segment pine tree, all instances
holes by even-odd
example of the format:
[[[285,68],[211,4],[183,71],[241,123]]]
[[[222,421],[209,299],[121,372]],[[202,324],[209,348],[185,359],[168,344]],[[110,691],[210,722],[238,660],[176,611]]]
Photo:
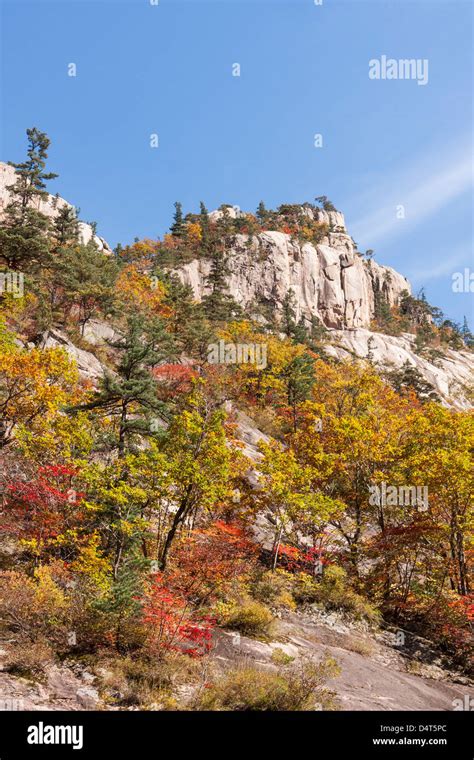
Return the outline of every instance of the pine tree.
[[[46,233],[49,227],[49,219],[37,209],[38,204],[47,197],[46,181],[53,179],[58,175],[44,172],[50,141],[46,134],[35,128],[27,130],[28,143],[27,160],[21,163],[10,163],[16,170],[16,180],[14,184],[7,187],[12,197],[6,208],[0,232],[0,258],[10,269],[32,269],[45,262],[49,254]]]
[[[332,202],[326,197],[328,196],[320,196],[315,198],[316,201],[321,204],[322,208],[326,211],[336,211],[336,209]]]
[[[264,223],[267,217],[268,212],[267,211],[265,205],[263,201],[260,201],[256,214],[257,217],[262,224]]]
[[[293,426],[295,432],[297,428],[297,406],[308,398],[315,381],[314,370],[314,361],[312,357],[307,354],[303,354],[294,358],[283,370],[282,377],[286,387],[287,402],[292,412]]]
[[[293,339],[296,343],[307,344],[309,337],[309,333],[306,324],[306,320],[302,314],[298,322],[295,326],[293,332]]]
[[[407,360],[400,369],[388,373],[387,377],[392,386],[398,394],[403,394],[409,391],[414,391],[416,395],[422,402],[435,401],[439,401],[439,397],[434,388],[429,382],[425,380],[417,368]]]
[[[55,258],[48,273],[50,284],[51,301],[53,310],[61,303],[67,314],[76,312],[82,335],[88,321],[101,313],[106,314],[113,310],[115,295],[115,282],[117,274],[117,266],[114,260],[101,254],[92,240],[86,246],[61,248],[61,255]]]
[[[374,290],[374,317],[378,326],[384,328],[388,328],[393,319],[390,307],[385,295],[384,291],[378,290]]]
[[[210,292],[204,297],[202,302],[205,314],[212,321],[223,322],[239,316],[241,313],[241,309],[229,292],[227,282],[227,278],[230,273],[226,257],[225,248],[223,244],[220,240],[213,241],[211,253],[210,252],[211,264],[210,271],[205,283]]]
[[[212,339],[213,334],[204,316],[202,305],[195,302],[193,291],[190,285],[182,283],[177,275],[173,273],[160,276],[166,287],[166,294],[164,300],[164,305],[170,308],[171,313],[167,321],[167,328],[173,338],[176,354],[184,354],[189,357],[203,358],[207,356],[208,346]]]
[[[115,548],[114,575],[113,581],[105,597],[96,602],[96,608],[113,621],[114,644],[117,651],[122,652],[128,638],[127,633],[127,624],[136,621],[140,613],[141,607],[141,597],[143,593],[143,583],[144,573],[149,567],[149,562],[142,556],[134,545],[127,548],[126,544],[131,540],[126,540],[125,536],[120,536]]]
[[[120,352],[120,358],[114,374],[106,372],[91,402],[68,409],[72,414],[82,410],[95,410],[116,420],[116,432],[109,442],[111,447],[118,449],[119,456],[123,456],[127,450],[133,449],[135,441],[144,436],[155,437],[159,432],[153,423],[159,418],[167,418],[169,411],[168,406],[158,398],[156,382],[150,370],[173,355],[171,339],[160,318],[147,319],[141,315],[134,314],[128,317],[126,333],[117,340],[109,340],[108,345]]]
[[[474,336],[469,327],[468,322],[466,316],[464,316],[463,323],[461,330],[461,334],[464,342],[467,347],[472,348],[474,347]]]
[[[199,218],[201,229],[202,234],[201,243],[201,254],[205,257],[209,255],[210,247],[210,242],[211,236],[210,231],[209,216],[208,211],[204,203],[201,200],[200,205],[200,214]]]
[[[35,201],[47,199],[46,182],[57,177],[56,173],[48,173],[44,172],[47,156],[50,141],[46,134],[35,128],[27,129],[28,145],[27,154],[28,158],[25,162],[19,163],[9,162],[15,169],[17,177],[15,184],[7,187],[14,195],[12,205],[20,210],[23,214],[34,205]]]
[[[53,233],[59,247],[76,243],[78,242],[79,234],[79,226],[76,209],[72,206],[64,205],[60,209],[53,223]]]
[[[282,303],[282,327],[284,332],[288,337],[292,337],[294,335],[296,327],[296,300],[295,295],[292,289],[287,291]]]
[[[183,218],[182,205],[178,200],[174,205],[175,207],[175,213],[173,219],[173,223],[170,228],[172,235],[180,238],[184,236],[185,230],[185,226]]]

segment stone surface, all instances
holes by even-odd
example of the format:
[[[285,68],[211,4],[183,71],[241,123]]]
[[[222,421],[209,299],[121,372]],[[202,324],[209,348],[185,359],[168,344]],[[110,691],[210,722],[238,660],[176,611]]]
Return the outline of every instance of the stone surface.
[[[95,381],[102,377],[104,373],[103,366],[99,361],[92,353],[77,347],[68,337],[65,333],[58,329],[53,328],[46,331],[43,335],[41,347],[45,348],[54,347],[61,347],[65,349],[72,358],[76,361],[79,374],[84,378]]]
[[[228,256],[230,275],[228,279],[229,288],[235,299],[247,310],[257,302],[279,311],[289,290],[295,294],[297,320],[303,315],[308,321],[313,317],[319,318],[326,326],[335,328],[368,327],[374,315],[374,290],[383,292],[390,305],[397,304],[403,290],[410,292],[410,283],[392,268],[365,261],[355,250],[352,240],[345,232],[328,234],[323,243],[315,246],[308,242],[301,244],[283,232],[265,231],[249,239],[248,235],[237,234]],[[206,293],[205,281],[209,272],[210,261],[195,259],[177,270],[181,280],[192,287],[196,298],[200,301]]]
[[[329,334],[330,342],[325,346],[325,350],[329,355],[342,360],[354,357],[365,358],[370,354],[373,362],[383,371],[398,369],[408,360],[433,387],[443,402],[447,405],[462,409],[472,405],[467,392],[474,380],[474,354],[469,351],[457,351],[450,349],[443,349],[443,356],[430,361],[414,351],[415,336],[407,333],[397,336],[392,336],[359,328],[354,330],[331,330]]]
[[[276,669],[272,656],[276,648],[295,658],[310,658],[321,660],[328,654],[336,659],[341,669],[340,675],[332,679],[327,685],[333,691],[340,710],[380,710],[384,711],[453,710],[453,700],[473,695],[473,685],[468,678],[466,683],[459,684],[458,675],[443,669],[427,667],[417,660],[407,658],[401,650],[381,642],[378,636],[368,630],[362,632],[357,624],[339,619],[335,625],[334,616],[323,612],[316,614],[287,612],[275,625],[277,640],[266,643],[229,632],[218,634],[213,655],[219,667],[225,670],[240,663],[251,664],[256,667]],[[360,643],[365,645],[368,654],[360,654],[353,648]],[[420,665],[420,675],[408,671]]]
[[[86,323],[83,336],[87,342],[94,346],[107,347],[108,345],[108,341],[117,341],[120,337],[119,333],[106,321],[96,319],[92,319]]]
[[[102,705],[97,691],[89,685],[78,675],[68,665],[45,664],[45,673],[41,683],[32,680],[12,675],[7,672],[2,672],[2,661],[9,650],[9,644],[2,642],[2,648],[0,652],[0,711],[35,711],[39,710],[54,711],[61,710],[70,711],[93,710],[101,709]]]

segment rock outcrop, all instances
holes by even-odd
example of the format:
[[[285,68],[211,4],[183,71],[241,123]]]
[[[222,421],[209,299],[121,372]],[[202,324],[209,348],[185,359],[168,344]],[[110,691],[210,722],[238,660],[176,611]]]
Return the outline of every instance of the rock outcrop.
[[[411,655],[409,644],[418,637],[406,632],[406,646],[396,646],[396,636],[387,631],[371,631],[362,621],[351,621],[338,614],[315,609],[302,612],[283,612],[275,624],[278,640],[264,642],[231,632],[222,632],[216,637],[214,657],[222,671],[244,664],[267,670],[276,670],[274,655],[275,649],[298,662],[301,657],[318,661],[329,655],[336,660],[342,672],[327,684],[333,692],[338,710],[381,711],[453,710],[457,700],[463,701],[466,694],[472,695],[472,683],[461,674],[448,671],[434,652],[428,652],[429,665],[419,655]]]
[[[442,402],[446,405],[461,409],[471,408],[474,377],[474,353],[468,350],[460,351],[447,348],[443,349],[442,355],[437,355],[433,358],[428,358],[415,352],[415,336],[406,332],[396,337],[360,328],[355,330],[329,330],[329,342],[324,346],[327,354],[341,360],[347,360],[355,357],[363,359],[369,358],[381,371],[389,371],[399,369],[407,362],[416,368],[423,378],[430,383]]]
[[[10,201],[11,197],[10,192],[7,188],[15,183],[16,179],[15,168],[0,161],[0,221],[3,215],[4,210]],[[72,208],[72,205],[59,196],[54,196],[49,194],[44,200],[39,200],[37,204],[37,210],[50,218],[54,218],[57,214],[59,210],[65,206]],[[109,255],[112,254],[112,250],[106,241],[101,237],[95,234],[91,226],[84,222],[79,222],[79,233],[81,242],[85,245],[93,238],[99,250]]]
[[[266,231],[252,237],[241,234],[236,235],[228,256],[229,275],[228,282],[230,292],[246,312],[257,304],[265,305],[277,311],[281,310],[285,297],[290,290],[295,294],[297,320],[302,316],[307,320],[317,318],[328,327],[343,328],[369,327],[374,315],[377,294],[391,306],[399,302],[402,292],[411,290],[407,279],[391,268],[365,260],[355,251],[352,239],[347,233],[342,213],[321,211],[305,208],[305,213],[328,225],[328,233],[320,244],[300,243],[288,234],[275,231]],[[206,280],[211,263],[204,259],[195,259],[177,271],[183,281],[192,287],[196,298],[200,301],[206,293]],[[234,219],[240,212],[230,206],[228,213]],[[215,216],[223,211],[211,212],[211,219],[221,218]]]
[[[310,219],[327,225],[327,234],[319,244],[301,243],[285,232],[266,231],[252,237],[242,234],[235,235],[227,260],[229,272],[227,280],[229,291],[247,314],[254,316],[263,305],[271,313],[281,312],[287,292],[293,291],[297,321],[302,317],[307,321],[318,320],[328,329],[327,353],[337,359],[370,358],[381,371],[399,370],[406,362],[415,367],[433,388],[443,403],[461,409],[471,407],[474,376],[474,356],[472,352],[444,349],[435,356],[421,355],[415,351],[415,336],[407,333],[396,337],[369,330],[374,319],[377,302],[385,302],[390,308],[399,303],[403,292],[411,292],[410,282],[393,268],[363,258],[355,249],[354,243],[347,231],[342,213],[307,207],[300,208]],[[180,279],[191,286],[197,301],[206,296],[206,282],[211,266],[210,261],[201,258],[193,260],[177,270]],[[210,218],[217,222],[225,213],[233,220],[243,215],[239,208],[230,206],[210,213]]]
[[[42,335],[41,348],[63,348],[76,363],[79,374],[82,378],[97,382],[104,374],[104,368],[98,359],[90,352],[80,348],[75,345],[64,332],[56,328],[51,328]]]

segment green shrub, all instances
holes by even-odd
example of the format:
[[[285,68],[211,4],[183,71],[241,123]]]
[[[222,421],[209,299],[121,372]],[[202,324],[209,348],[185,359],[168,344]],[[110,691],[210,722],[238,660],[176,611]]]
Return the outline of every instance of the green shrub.
[[[291,609],[295,609],[296,605],[292,592],[294,581],[294,576],[290,573],[282,569],[278,569],[272,572],[268,571],[257,573],[250,585],[250,592],[254,598],[261,602],[270,604],[276,606],[282,606]]]
[[[223,606],[221,609],[220,624],[224,626],[240,632],[245,635],[252,636],[267,636],[273,619],[271,611],[265,606],[259,602],[249,598],[243,600],[241,603],[235,602],[229,605]]]
[[[365,599],[353,590],[343,568],[335,565],[325,566],[324,574],[319,581],[306,574],[302,573],[295,577],[295,586],[292,593],[298,603],[316,603],[328,610],[336,610],[347,613],[358,619],[365,619],[372,623],[377,623],[380,618],[379,612]]]
[[[308,711],[318,709],[334,709],[335,705],[332,693],[323,687],[326,680],[340,672],[335,660],[329,658],[318,664],[312,661],[302,661],[298,665],[273,671],[258,669],[245,665],[229,671],[221,679],[205,688],[193,707],[198,710],[233,711]]]
[[[288,665],[296,659],[292,656],[287,654],[281,648],[277,648],[273,650],[271,658],[274,664],[279,666]]]

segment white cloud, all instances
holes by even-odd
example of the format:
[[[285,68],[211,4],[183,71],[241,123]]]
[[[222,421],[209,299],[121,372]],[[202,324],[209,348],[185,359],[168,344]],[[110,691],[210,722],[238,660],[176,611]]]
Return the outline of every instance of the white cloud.
[[[458,146],[442,153],[435,151],[425,155],[400,170],[396,170],[390,177],[386,175],[377,182],[364,194],[354,201],[354,206],[360,208],[362,204],[365,214],[349,226],[354,237],[362,245],[372,245],[380,241],[385,242],[409,231],[439,211],[453,200],[469,190],[473,184],[472,149],[468,140],[463,140]],[[405,218],[397,218],[397,209],[401,205],[405,211]]]
[[[422,281],[423,282],[440,278],[447,275],[451,276],[455,272],[463,268],[472,256],[472,244],[470,240],[458,246],[454,250],[450,250],[442,254],[437,252],[431,259],[440,262],[435,265],[431,264],[429,268],[425,267],[421,269],[409,271],[408,278],[415,283]]]

